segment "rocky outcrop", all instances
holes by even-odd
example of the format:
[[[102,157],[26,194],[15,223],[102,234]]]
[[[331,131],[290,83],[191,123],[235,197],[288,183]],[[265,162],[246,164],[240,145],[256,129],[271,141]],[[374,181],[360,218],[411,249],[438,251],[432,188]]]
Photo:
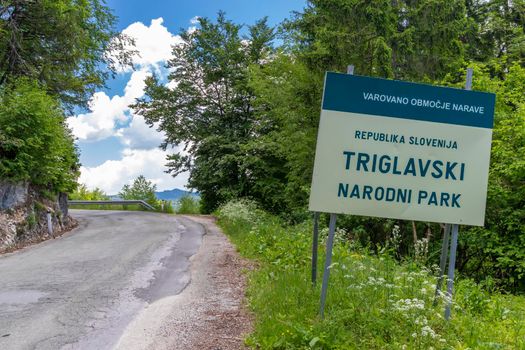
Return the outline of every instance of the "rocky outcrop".
[[[12,182],[0,181],[0,252],[22,246],[28,243],[41,241],[55,236],[67,230],[76,224],[74,220],[68,215],[67,198],[67,194],[51,195],[47,191],[43,191],[25,182],[14,183]],[[47,222],[48,213],[51,217],[52,227],[52,231],[50,234]]]
[[[65,193],[59,193],[58,198],[58,203],[59,209],[62,215],[62,217],[67,218],[65,219],[69,218],[68,211],[68,195]]]
[[[8,182],[0,182],[0,210],[4,210],[18,207],[22,205],[27,201],[29,185],[25,182],[16,183]]]

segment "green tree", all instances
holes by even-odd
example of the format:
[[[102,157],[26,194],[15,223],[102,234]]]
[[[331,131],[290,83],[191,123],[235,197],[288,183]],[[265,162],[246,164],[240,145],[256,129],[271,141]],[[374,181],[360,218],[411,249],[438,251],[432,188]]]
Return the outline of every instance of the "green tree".
[[[153,206],[157,206],[157,201],[155,193],[156,189],[156,185],[149,181],[142,175],[140,175],[134,180],[132,185],[124,185],[118,195],[123,199],[128,200],[142,200]]]
[[[296,13],[294,18],[285,24],[285,28],[288,32],[289,44],[294,50],[295,54],[305,62],[310,69],[317,71],[333,70],[338,71],[345,71],[348,64],[354,64],[358,74],[419,81],[439,79],[463,60],[464,52],[461,41],[470,28],[467,21],[464,1],[436,0],[395,0],[310,0],[302,13]]]
[[[73,138],[69,130],[64,123],[63,112],[59,104],[55,99],[44,92],[36,82],[25,79],[19,79],[11,86],[0,90],[0,178],[18,181],[29,181],[34,184],[56,191],[66,192],[71,191],[75,188],[79,170],[78,154],[73,142]]]
[[[274,153],[279,155],[283,162],[282,167],[285,171],[285,179],[282,190],[267,194],[283,204],[280,215],[283,211],[301,214],[296,219],[301,219],[305,213],[305,208],[308,198],[312,172],[320,109],[324,73],[312,71],[304,64],[285,52],[280,52],[274,56],[272,61],[263,67],[253,65],[250,70],[250,85],[254,91],[257,98],[254,102],[256,112],[260,125],[264,125],[268,131],[259,141],[274,149]]]
[[[277,148],[280,155],[285,158],[287,209],[300,214],[304,209],[308,197],[320,108],[324,70],[344,71],[347,64],[355,64],[357,74],[429,82],[439,85],[464,86],[466,66],[475,67],[474,89],[497,93],[497,101],[486,216],[485,228],[462,228],[458,261],[461,272],[480,281],[487,279],[508,291],[519,292],[525,290],[525,201],[525,179],[524,86],[523,55],[525,6],[523,1],[443,1],[439,0],[401,1],[314,0],[308,2],[306,9],[285,23],[284,38],[286,45],[266,66],[252,66],[250,70],[250,84],[257,98],[254,105],[261,124],[273,126],[271,131],[260,140]],[[344,216],[338,221],[341,226],[349,228],[353,238],[374,247],[385,242],[395,223],[408,236],[412,230],[410,223],[379,219]],[[425,223],[417,223],[417,229],[431,233],[432,243],[439,250],[439,226]],[[410,253],[412,239],[406,241],[399,252],[405,255]]]
[[[468,46],[468,55],[470,59],[480,62],[491,62],[491,60],[496,59],[494,62],[507,68],[516,63],[523,65],[523,60],[525,57],[525,1],[521,0],[490,0],[486,1],[476,0],[466,0],[467,12],[471,25],[474,29],[466,39]]]
[[[502,78],[492,76],[493,62],[486,64],[474,64],[474,89],[497,93],[495,119],[491,156],[485,225],[484,227],[472,227],[463,229],[460,238],[458,265],[462,273],[491,285],[495,285],[508,291],[524,293],[525,289],[525,120],[525,69],[516,63],[512,65]],[[506,64],[506,57],[502,57],[504,64]]]
[[[103,85],[106,78],[120,64],[129,64],[131,52],[123,49],[132,41],[114,31],[115,18],[102,0],[0,0],[0,87],[22,76],[37,80],[46,91],[60,100],[65,106],[84,105],[95,90]]]
[[[168,171],[174,175],[186,171],[190,171],[189,186],[198,190],[201,195],[203,210],[209,212],[228,199],[247,196],[259,199],[268,210],[278,211],[280,202],[266,194],[282,192],[282,181],[285,174],[280,158],[269,145],[260,140],[265,131],[265,121],[258,121],[253,105],[256,96],[248,83],[248,68],[252,65],[264,65],[272,52],[270,45],[274,35],[264,19],[249,27],[247,35],[243,37],[240,33],[242,26],[231,23],[221,11],[215,23],[205,18],[199,18],[200,28],[192,32],[181,32],[182,43],[174,47],[173,56],[167,67],[172,70],[169,78],[176,88],[169,89],[154,78],[147,80],[146,97],[138,101],[134,108],[149,124],[158,123],[167,136],[163,145],[165,149],[170,145],[185,145],[184,151],[169,156]]]
[[[73,200],[109,200],[109,198],[104,191],[97,187],[92,190],[89,190],[85,184],[82,184],[78,186],[78,187],[75,191],[69,194],[69,198]]]
[[[464,51],[461,46],[461,39],[468,31],[464,5],[461,1],[435,0],[415,1],[311,0],[302,13],[295,13],[292,19],[285,22],[283,28],[284,47],[265,65],[252,65],[250,69],[250,86],[257,97],[254,102],[258,123],[268,129],[258,140],[273,148],[272,154],[278,155],[285,173],[284,191],[275,191],[269,194],[274,200],[286,204],[280,208],[299,215],[298,219],[305,216],[304,209],[309,193],[319,116],[324,75],[326,70],[345,71],[348,64],[354,64],[358,74],[392,78],[428,81],[445,75],[463,61]]]

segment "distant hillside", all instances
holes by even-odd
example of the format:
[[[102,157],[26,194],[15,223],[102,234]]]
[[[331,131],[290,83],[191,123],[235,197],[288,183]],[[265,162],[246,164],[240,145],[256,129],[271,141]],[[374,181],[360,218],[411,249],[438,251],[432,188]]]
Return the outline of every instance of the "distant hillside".
[[[156,195],[158,199],[165,200],[177,201],[177,200],[186,195],[189,195],[195,197],[199,197],[199,193],[191,192],[179,189],[173,189],[171,190],[167,190],[160,192],[155,192]]]
[[[195,197],[199,197],[199,194],[195,192],[191,192],[179,189],[174,189],[170,190],[167,190],[159,192],[155,192],[157,199],[161,200],[176,201],[182,197],[186,195],[189,195]],[[120,200],[123,198],[121,198],[117,195],[110,195],[108,196],[110,200]]]

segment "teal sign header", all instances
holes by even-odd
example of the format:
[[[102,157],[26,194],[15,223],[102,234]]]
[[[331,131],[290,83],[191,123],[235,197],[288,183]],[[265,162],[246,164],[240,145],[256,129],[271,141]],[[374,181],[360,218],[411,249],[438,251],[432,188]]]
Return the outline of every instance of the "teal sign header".
[[[451,88],[439,87],[429,85],[382,79],[328,72],[325,78],[325,89],[322,109],[336,111],[381,116],[467,126],[492,129],[495,101],[495,94]]]

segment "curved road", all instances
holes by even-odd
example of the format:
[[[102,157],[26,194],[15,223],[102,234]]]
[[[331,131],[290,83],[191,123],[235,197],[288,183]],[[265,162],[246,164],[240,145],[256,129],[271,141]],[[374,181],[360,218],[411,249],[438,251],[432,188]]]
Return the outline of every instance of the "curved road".
[[[10,254],[0,256],[0,349],[111,349],[116,345],[127,326],[136,315],[160,298],[180,293],[190,281],[189,269],[191,256],[197,252],[205,233],[203,226],[187,218],[145,212],[87,211],[74,210],[71,214],[79,220],[79,227],[62,237]]]

